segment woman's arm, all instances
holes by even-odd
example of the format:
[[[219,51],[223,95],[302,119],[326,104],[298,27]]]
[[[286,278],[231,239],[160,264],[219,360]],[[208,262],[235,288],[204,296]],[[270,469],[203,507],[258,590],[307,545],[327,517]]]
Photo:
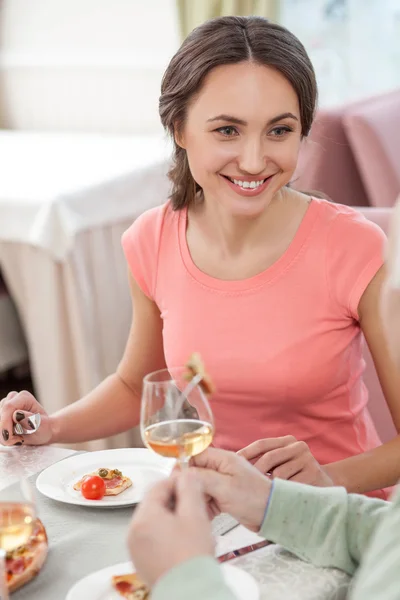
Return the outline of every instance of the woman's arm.
[[[358,307],[360,323],[374,362],[380,383],[397,431],[400,432],[400,375],[388,351],[388,345],[384,334],[380,311],[381,290],[386,276],[385,267],[382,267],[365,290]],[[400,477],[400,436],[399,436],[373,450],[325,466],[324,469],[337,485],[343,485],[350,492],[362,493],[388,486],[394,485]]]
[[[130,285],[133,308],[133,318],[128,340],[123,357],[115,373],[107,378],[85,397],[53,414],[50,418],[52,434],[51,443],[76,443],[110,436],[130,429],[139,423],[141,390],[143,377],[148,373],[165,367],[162,337],[162,323],[158,307],[141,290],[130,275]]]

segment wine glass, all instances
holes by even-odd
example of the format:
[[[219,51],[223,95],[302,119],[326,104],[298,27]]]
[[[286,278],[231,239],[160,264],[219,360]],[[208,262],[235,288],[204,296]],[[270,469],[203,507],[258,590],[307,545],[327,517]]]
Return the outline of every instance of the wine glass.
[[[8,577],[6,563],[7,555],[27,542],[32,534],[34,528],[36,515],[34,497],[32,489],[26,478],[21,477],[17,483],[5,489],[0,491],[0,600],[9,600],[9,595],[7,587],[7,583]]]
[[[141,411],[141,433],[144,444],[150,449],[164,457],[176,458],[181,468],[186,468],[191,457],[201,453],[211,444],[214,433],[214,422],[212,412],[206,395],[197,379],[187,383],[187,368],[174,368],[161,370],[148,374],[143,381]]]

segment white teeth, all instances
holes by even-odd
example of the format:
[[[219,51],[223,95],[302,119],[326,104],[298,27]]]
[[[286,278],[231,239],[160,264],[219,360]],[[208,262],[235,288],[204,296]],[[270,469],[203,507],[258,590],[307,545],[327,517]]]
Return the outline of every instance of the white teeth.
[[[234,184],[235,184],[239,186],[244,189],[248,189],[249,188],[253,189],[257,188],[264,183],[265,180],[251,181],[244,181],[233,179]]]

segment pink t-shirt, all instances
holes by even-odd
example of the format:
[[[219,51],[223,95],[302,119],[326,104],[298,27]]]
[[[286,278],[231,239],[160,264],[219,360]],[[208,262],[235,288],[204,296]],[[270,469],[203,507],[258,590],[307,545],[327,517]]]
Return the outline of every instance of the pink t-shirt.
[[[368,394],[362,378],[365,365],[362,356],[363,339],[358,320],[358,303],[365,289],[383,263],[384,234],[377,226],[349,207],[313,198],[290,246],[277,262],[261,273],[245,280],[227,281],[214,278],[199,270],[193,262],[186,242],[187,210],[173,211],[170,202],[143,213],[123,235],[123,248],[133,276],[145,294],[157,304],[163,321],[163,342],[167,367],[182,366],[194,350],[200,353],[217,389],[211,400],[216,426],[214,445],[235,451],[260,438],[290,435],[305,441],[318,461],[325,464],[367,451],[381,444],[367,408]],[[385,492],[376,492],[381,497],[386,497]]]

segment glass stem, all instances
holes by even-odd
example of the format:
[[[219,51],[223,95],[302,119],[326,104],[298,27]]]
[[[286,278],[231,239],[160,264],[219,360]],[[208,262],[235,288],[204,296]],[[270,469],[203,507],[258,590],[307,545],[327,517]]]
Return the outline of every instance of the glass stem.
[[[183,471],[189,468],[189,463],[190,459],[189,457],[185,457],[185,458],[179,460],[181,470]]]
[[[10,600],[7,587],[7,582],[6,559],[6,552],[0,548],[0,600]]]
[[[189,469],[190,456],[187,456],[185,452],[183,446],[180,450],[178,460],[177,458],[177,463],[182,471],[187,469],[188,467]]]

